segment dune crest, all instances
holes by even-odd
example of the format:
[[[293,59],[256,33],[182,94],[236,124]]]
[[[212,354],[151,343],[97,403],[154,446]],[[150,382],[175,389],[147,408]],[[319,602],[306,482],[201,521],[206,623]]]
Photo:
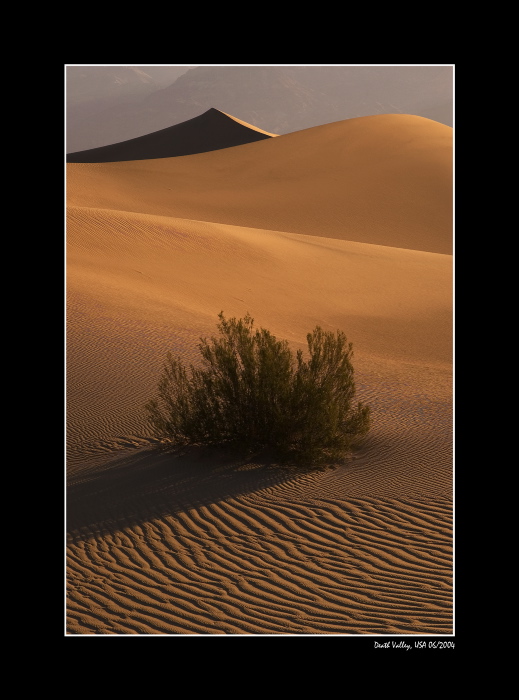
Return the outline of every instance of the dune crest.
[[[67,154],[67,163],[97,163],[157,159],[189,155],[223,149],[269,138],[276,136],[218,110],[211,108],[199,116],[173,126],[142,136],[114,144]]]

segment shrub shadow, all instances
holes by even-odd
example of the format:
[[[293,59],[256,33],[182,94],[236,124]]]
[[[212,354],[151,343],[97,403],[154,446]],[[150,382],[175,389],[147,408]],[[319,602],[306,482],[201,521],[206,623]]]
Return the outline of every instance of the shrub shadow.
[[[181,451],[167,451],[156,448],[139,449],[125,454],[107,458],[103,463],[68,479],[66,498],[66,527],[68,536],[73,539],[107,533],[152,519],[170,515],[245,494],[251,493],[293,480],[310,470],[276,464],[265,453],[241,460],[229,453],[214,449],[191,447]]]

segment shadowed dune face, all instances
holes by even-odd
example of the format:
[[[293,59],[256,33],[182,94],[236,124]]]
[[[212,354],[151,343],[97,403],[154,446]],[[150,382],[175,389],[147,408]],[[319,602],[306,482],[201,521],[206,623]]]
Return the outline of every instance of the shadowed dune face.
[[[421,122],[415,133],[402,118],[406,136],[389,148],[387,141],[394,128],[384,119],[350,131],[338,123],[224,151],[158,161],[67,166],[67,460],[68,500],[67,630],[71,634],[446,634],[452,633],[452,256],[434,249],[448,242],[447,218],[417,232],[417,201],[391,218],[390,200],[397,208],[414,195],[409,174],[397,185],[390,178],[411,161],[430,185],[445,167],[447,182],[429,189],[430,201],[422,206],[449,209],[446,133],[426,148]],[[198,338],[216,333],[217,313],[223,309],[227,317],[250,315],[294,348],[306,349],[305,334],[318,324],[326,330],[343,329],[353,344],[358,396],[373,408],[373,429],[352,459],[331,472],[300,472],[253,459],[240,461],[193,449],[180,456],[155,451],[143,407],[154,392],[167,350],[196,364]],[[319,198],[335,236],[311,235],[311,196]],[[342,221],[353,213],[345,202],[355,203],[362,240],[349,239]],[[375,188],[390,192],[381,211],[371,206]],[[331,191],[334,176],[342,182],[342,197]],[[283,172],[286,177],[271,184],[269,173]],[[376,162],[381,181],[375,175],[375,138],[380,146]],[[346,144],[342,159],[334,156],[339,143]],[[409,246],[396,245],[399,230]]]
[[[423,118],[404,115],[383,115],[349,120],[289,134],[265,141],[188,157],[108,164],[68,164],[68,204],[184,218],[325,237],[448,254],[452,254],[452,128]]]
[[[150,134],[115,144],[73,153],[67,155],[67,163],[93,163],[116,162],[183,156],[217,150],[262,140],[275,136],[215,109],[211,109],[203,114],[190,120]]]

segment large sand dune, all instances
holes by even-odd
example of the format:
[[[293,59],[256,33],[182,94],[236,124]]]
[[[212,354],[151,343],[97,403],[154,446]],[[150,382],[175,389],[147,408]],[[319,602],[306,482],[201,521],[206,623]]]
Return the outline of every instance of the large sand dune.
[[[176,125],[143,136],[101,147],[71,153],[67,155],[67,163],[102,163],[116,161],[125,161],[182,156],[217,150],[262,140],[276,136],[218,110],[212,108],[199,116]]]
[[[69,634],[452,634],[452,437],[451,432],[452,300],[450,129],[424,119],[387,115],[336,123],[222,151],[153,161],[67,166],[67,371],[68,575],[67,630]],[[333,471],[300,473],[296,470],[192,450],[179,457],[157,452],[145,421],[144,404],[153,394],[167,350],[196,363],[199,336],[214,334],[220,310],[228,316],[251,316],[297,348],[305,348],[305,334],[318,323],[326,329],[343,329],[353,344],[359,398],[373,406],[373,429],[353,459]],[[320,208],[326,230],[315,226]]]
[[[184,157],[118,163],[82,164],[68,170],[70,205],[95,207],[208,221],[442,253],[452,253],[452,128],[424,118],[404,115],[382,115],[338,122],[242,146]]]

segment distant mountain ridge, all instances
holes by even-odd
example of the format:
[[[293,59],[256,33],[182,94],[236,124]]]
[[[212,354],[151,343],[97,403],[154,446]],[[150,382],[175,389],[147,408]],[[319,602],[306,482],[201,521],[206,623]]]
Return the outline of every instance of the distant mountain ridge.
[[[150,90],[150,83],[140,87],[141,94],[130,101],[122,97],[93,110],[87,100],[69,112],[67,123],[67,153],[115,143],[145,135],[191,119],[214,107],[274,134],[284,134],[319,125],[350,118],[388,113],[412,114],[429,118],[449,126],[453,125],[453,66],[200,66],[193,68],[176,66],[184,72],[170,83]],[[69,73],[67,90],[74,90],[75,73]],[[132,80],[144,79],[136,72]],[[135,67],[145,72],[147,67]],[[163,69],[176,67],[157,66]]]
[[[131,105],[138,103],[146,96],[171,84],[180,76],[189,70],[192,66],[66,66],[66,102],[68,151],[97,147],[106,143],[103,134],[103,118],[98,116],[108,111],[121,108],[131,111]],[[131,136],[139,135],[134,132]]]

